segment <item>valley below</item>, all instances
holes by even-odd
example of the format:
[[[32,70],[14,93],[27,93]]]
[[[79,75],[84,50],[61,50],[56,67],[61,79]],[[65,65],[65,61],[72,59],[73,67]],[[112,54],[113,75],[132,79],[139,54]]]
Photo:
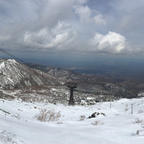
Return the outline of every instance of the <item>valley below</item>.
[[[59,103],[64,104],[68,104],[69,96],[69,89],[67,86],[67,82],[74,82],[77,84],[77,88],[74,91],[74,98],[76,104],[85,105],[95,104],[96,102],[109,101],[117,100],[121,98],[136,98],[144,96],[143,90],[144,92],[144,83],[141,81],[131,79],[117,78],[112,77],[105,75],[98,75],[79,73],[69,70],[60,68],[43,66],[44,65],[28,64],[24,64],[17,61],[13,59],[0,59],[0,97],[7,99],[20,99],[24,101],[31,102],[31,101],[36,102],[47,102],[55,104]]]

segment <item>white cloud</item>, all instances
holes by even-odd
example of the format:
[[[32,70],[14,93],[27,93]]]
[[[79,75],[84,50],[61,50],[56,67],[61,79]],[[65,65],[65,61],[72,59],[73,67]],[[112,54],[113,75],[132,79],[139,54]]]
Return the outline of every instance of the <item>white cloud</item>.
[[[81,22],[84,23],[82,22],[86,23],[90,23],[101,24],[103,24],[101,25],[106,24],[106,22],[103,15],[101,14],[97,11],[93,12],[93,10],[91,10],[88,6],[84,6],[83,5],[75,7],[75,12],[79,17]]]
[[[0,43],[0,47],[5,48],[11,48],[24,49],[28,48],[35,51],[35,48],[52,49],[70,49],[80,51],[85,51],[85,49],[108,52],[114,53],[118,53],[122,51],[126,51],[131,48],[131,53],[142,50],[143,52],[143,30],[144,20],[140,18],[143,16],[144,1],[142,0],[135,1],[125,0],[118,1],[112,0],[105,0],[101,2],[98,0],[93,0],[94,2],[90,0],[24,0],[0,0]],[[96,33],[94,38],[90,41],[91,45],[89,45],[89,40],[95,31],[107,32],[110,30],[114,31],[104,35],[105,34]],[[127,49],[125,37],[118,33],[123,33],[127,38],[129,45]],[[115,31],[120,32],[115,34]]]
[[[105,35],[98,33],[95,34],[94,39],[93,37],[90,41],[90,43],[94,48],[93,50],[102,52],[113,53],[121,53],[124,49],[125,51],[126,45],[126,38],[120,34],[115,32],[110,32]]]
[[[32,47],[43,48],[47,49],[48,48],[56,48],[56,49],[60,48],[60,50],[63,49],[65,49],[65,46],[71,43],[74,39],[76,35],[76,33],[69,24],[63,22],[59,22],[54,28],[50,30],[46,28],[44,28],[40,30],[37,32],[26,32],[24,35],[24,42],[25,44],[30,46]]]
[[[64,43],[68,38],[68,32],[64,32],[66,33],[57,34],[46,47],[53,47],[58,46]]]
[[[77,13],[80,18],[81,22],[89,22],[91,18],[90,19],[91,15],[91,11],[89,7],[87,6],[80,6],[76,7],[75,11],[76,15]]]
[[[106,23],[106,22],[103,15],[101,14],[97,14],[97,15],[93,17],[95,18],[93,18],[95,23],[97,24],[101,24],[105,25]]]
[[[11,38],[10,35],[0,35],[0,41],[6,41],[10,39]]]

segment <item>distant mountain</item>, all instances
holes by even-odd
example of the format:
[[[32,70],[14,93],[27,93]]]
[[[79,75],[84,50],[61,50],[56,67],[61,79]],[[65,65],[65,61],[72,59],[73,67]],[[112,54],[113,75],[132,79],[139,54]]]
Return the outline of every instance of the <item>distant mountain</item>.
[[[65,84],[69,81],[75,81],[78,85],[76,91],[80,93],[87,93],[95,95],[102,96],[112,95],[116,97],[136,97],[139,92],[143,92],[144,90],[144,84],[138,81],[133,81],[129,79],[128,80],[102,75],[82,74],[74,72],[70,70],[60,68],[43,66],[44,65],[30,64],[24,64],[20,63],[13,59],[1,59],[0,62],[0,87],[3,89],[13,89],[34,88],[43,88],[48,89],[49,85],[51,87],[59,88],[60,87],[65,89],[66,88]]]
[[[99,95],[114,95],[120,97],[126,97],[130,98],[132,97],[136,97],[139,92],[144,91],[144,83],[141,81],[136,80],[128,77],[126,78],[122,78],[118,76],[109,75],[101,73],[102,74],[88,74],[80,73],[70,70],[59,68],[53,67],[49,67],[42,65],[29,64],[30,67],[41,70],[50,75],[59,81],[59,83],[63,84],[70,80],[74,81],[78,83],[78,86],[77,91],[80,91],[86,93],[91,93]]]
[[[44,65],[36,64],[28,63],[25,65],[27,65],[32,68],[35,69],[37,69],[46,73],[49,75],[50,75],[56,78],[58,82],[59,81],[62,85],[63,84],[66,82],[70,80],[73,80],[80,79],[81,75],[82,76],[80,73],[74,72],[74,71],[62,68],[54,67],[49,67]]]
[[[1,59],[0,62],[0,87],[3,88],[7,88],[7,89],[28,87],[37,86],[52,85],[56,85],[58,83],[56,79],[51,75],[45,73],[39,70],[31,68],[24,64],[22,64],[13,59]]]

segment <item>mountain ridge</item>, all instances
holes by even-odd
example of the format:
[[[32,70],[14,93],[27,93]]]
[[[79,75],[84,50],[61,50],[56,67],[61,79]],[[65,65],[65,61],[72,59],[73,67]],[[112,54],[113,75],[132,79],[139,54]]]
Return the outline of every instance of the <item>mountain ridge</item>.
[[[0,84],[1,88],[11,88],[9,89],[16,88],[20,88],[34,86],[40,86],[48,84],[48,85],[52,85],[57,83],[56,79],[50,75],[47,74],[39,70],[35,69],[33,69],[24,64],[20,63],[13,59],[1,59],[0,62]]]
[[[73,70],[62,69],[64,68],[49,67],[41,65],[29,64],[24,64],[17,61],[13,59],[1,59],[0,62],[0,83],[1,95],[4,94],[5,96],[9,93],[7,91],[6,93],[1,89],[11,90],[9,89],[13,90],[17,89],[21,91],[20,93],[14,94],[14,97],[17,97],[31,100],[33,97],[34,101],[35,99],[40,100],[40,99],[44,100],[48,99],[49,101],[53,101],[54,103],[58,101],[66,101],[64,102],[65,104],[68,99],[69,95],[67,86],[65,84],[69,81],[75,81],[78,85],[77,89],[75,89],[75,94],[76,98],[79,103],[83,99],[87,99],[89,96],[97,99],[95,100],[97,101],[114,99],[118,99],[122,97],[127,98],[132,98],[137,97],[139,93],[143,92],[144,87],[144,83],[139,83],[135,81],[128,81],[120,79],[115,79],[111,77],[99,75],[82,74],[71,71]]]

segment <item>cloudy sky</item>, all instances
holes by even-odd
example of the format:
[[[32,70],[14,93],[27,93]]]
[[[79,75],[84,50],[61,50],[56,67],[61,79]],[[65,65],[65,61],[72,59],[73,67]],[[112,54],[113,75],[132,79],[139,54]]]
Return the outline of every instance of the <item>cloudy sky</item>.
[[[42,60],[48,56],[54,59],[61,58],[64,60],[64,56],[73,58],[77,57],[81,58],[84,54],[87,57],[94,57],[97,55],[103,55],[112,56],[123,55],[127,56],[134,55],[138,56],[144,54],[144,18],[143,20],[144,12],[144,0],[0,0],[0,48],[7,50],[22,57],[29,58],[37,59]]]

